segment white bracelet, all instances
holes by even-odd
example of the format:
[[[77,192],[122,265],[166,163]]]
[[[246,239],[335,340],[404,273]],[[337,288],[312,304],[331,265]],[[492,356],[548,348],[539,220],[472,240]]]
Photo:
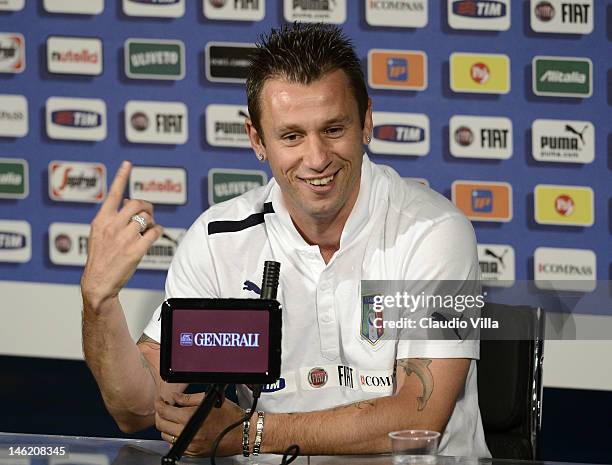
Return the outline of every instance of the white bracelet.
[[[253,456],[258,456],[260,451],[262,440],[263,431],[264,425],[264,411],[258,411],[257,414],[258,415],[256,427],[256,434],[254,442],[253,451]]]
[[[250,420],[248,419],[243,422],[243,433],[242,442],[243,456],[247,458],[250,454],[249,449],[249,438]],[[248,415],[250,413],[250,409],[248,409],[244,412]]]

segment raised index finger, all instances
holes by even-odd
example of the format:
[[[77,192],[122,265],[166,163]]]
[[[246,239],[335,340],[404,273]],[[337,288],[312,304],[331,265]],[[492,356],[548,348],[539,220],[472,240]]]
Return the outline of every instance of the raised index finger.
[[[123,198],[123,194],[125,190],[129,177],[131,169],[131,163],[128,161],[123,161],[117,172],[110,188],[106,199],[100,209],[100,213],[108,214],[112,212],[116,213]]]

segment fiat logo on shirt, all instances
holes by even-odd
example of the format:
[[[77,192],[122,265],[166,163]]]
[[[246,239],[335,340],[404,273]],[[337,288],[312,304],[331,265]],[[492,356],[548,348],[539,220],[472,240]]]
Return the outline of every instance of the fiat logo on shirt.
[[[325,369],[320,367],[317,367],[310,370],[308,374],[308,381],[311,386],[315,388],[319,388],[324,386],[327,382],[328,378],[328,374]]]

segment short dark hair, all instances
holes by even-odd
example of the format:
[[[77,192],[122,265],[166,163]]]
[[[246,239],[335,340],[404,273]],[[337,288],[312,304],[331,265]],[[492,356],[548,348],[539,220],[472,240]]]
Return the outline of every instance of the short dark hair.
[[[344,71],[348,79],[358,106],[361,126],[363,129],[368,103],[368,95],[360,62],[356,54],[351,41],[338,26],[319,23],[297,23],[286,25],[278,29],[272,29],[269,34],[262,35],[252,55],[246,84],[248,107],[250,118],[259,135],[263,137],[260,124],[261,112],[260,96],[266,80],[278,78],[301,84],[308,84],[317,80],[329,73],[340,69]]]

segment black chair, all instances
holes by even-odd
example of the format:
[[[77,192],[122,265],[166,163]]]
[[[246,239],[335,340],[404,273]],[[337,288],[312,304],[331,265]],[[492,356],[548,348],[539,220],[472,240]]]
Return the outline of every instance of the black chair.
[[[541,423],[542,399],[542,377],[544,322],[544,310],[537,308],[487,303],[482,312],[482,317],[490,317],[500,322],[500,328],[504,328],[501,334],[498,330],[481,330],[480,359],[478,363],[478,383],[479,403],[487,445],[494,458],[536,460],[538,456],[538,439]],[[492,340],[499,337],[503,333],[504,340]]]

